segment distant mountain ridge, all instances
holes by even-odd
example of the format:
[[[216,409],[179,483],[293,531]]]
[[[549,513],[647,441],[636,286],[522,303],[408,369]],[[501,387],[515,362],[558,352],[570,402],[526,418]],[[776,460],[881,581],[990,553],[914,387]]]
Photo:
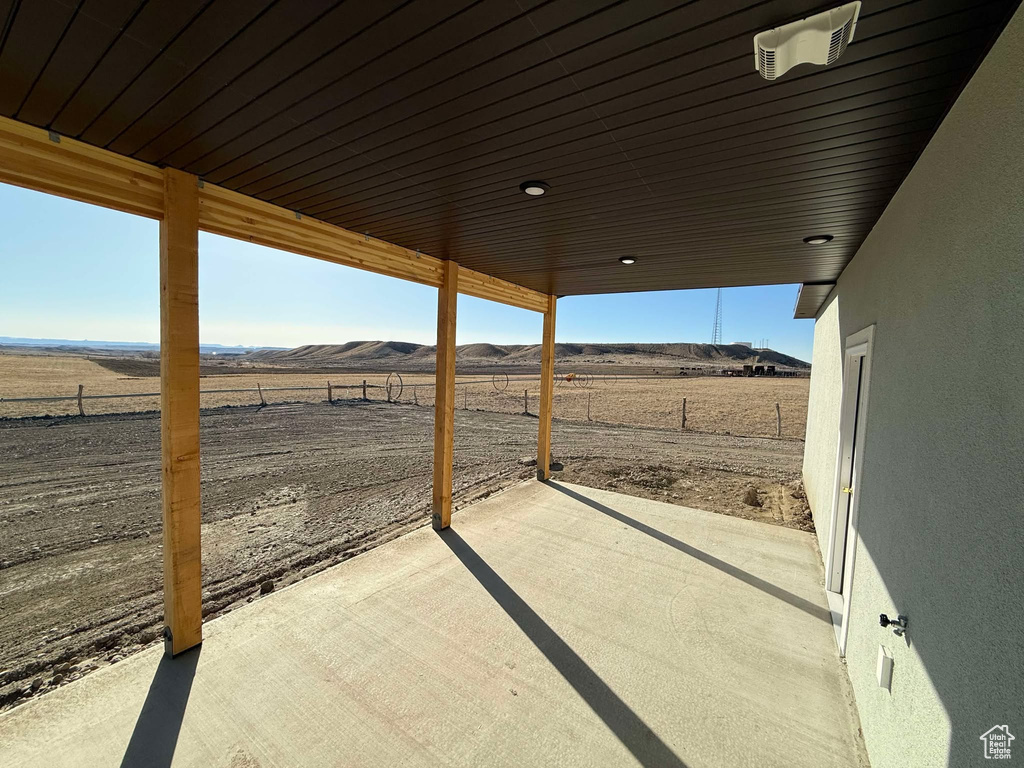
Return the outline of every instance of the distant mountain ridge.
[[[159,351],[159,343],[96,340],[16,337],[0,336],[0,346],[30,347],[90,351],[133,352]],[[200,347],[200,353],[241,354],[259,349],[285,349],[280,347],[263,347],[202,343]]]
[[[620,364],[641,364],[684,365],[688,364],[733,365],[762,363],[797,369],[806,369],[810,367],[806,362],[770,349],[753,349],[741,344],[719,345],[681,342],[652,344],[630,343],[605,344],[589,343],[560,343],[555,345],[555,361]],[[306,345],[288,350],[260,350],[247,353],[243,358],[248,361],[276,364],[300,363],[307,364],[346,364],[370,361],[416,362],[434,359],[435,346],[395,341],[354,341],[338,345]],[[540,362],[541,345],[501,345],[486,343],[459,345],[456,349],[456,360],[514,364]]]

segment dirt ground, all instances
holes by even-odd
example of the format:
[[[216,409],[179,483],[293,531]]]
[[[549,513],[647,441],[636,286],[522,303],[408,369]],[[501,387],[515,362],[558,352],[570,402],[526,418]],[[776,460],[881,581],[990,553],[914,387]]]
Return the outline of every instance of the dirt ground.
[[[0,420],[0,659],[0,707],[9,706],[121,658],[158,639],[162,616],[159,433],[158,413]],[[204,613],[213,617],[258,598],[266,581],[279,588],[429,521],[433,411],[429,407],[348,400],[330,405],[324,402],[208,409],[201,416]],[[565,480],[805,529],[811,525],[798,483],[803,444],[799,441],[750,438],[556,420],[552,443]],[[528,459],[535,452],[537,421],[533,417],[464,410],[456,411],[455,509],[535,473]]]
[[[705,376],[666,377],[596,376],[587,390],[563,380],[573,370],[558,370],[562,377],[555,389],[554,417],[586,422],[589,408],[591,421],[675,429],[681,427],[683,398],[687,401],[687,429],[702,432],[754,436],[776,436],[776,402],[780,406],[783,437],[804,438],[809,387],[808,378],[733,378]],[[83,357],[0,354],[0,398],[76,395],[78,384],[84,384],[84,394],[156,393],[160,382],[155,376],[126,376],[118,371],[159,372],[150,361],[124,361],[136,365],[114,365],[115,370]],[[361,395],[361,382],[367,380],[370,400],[386,400],[387,373],[302,373],[287,369],[265,369],[258,373],[231,373],[203,375],[201,389],[249,389],[241,393],[203,394],[201,403],[205,408],[258,403],[257,382],[267,403],[327,401],[327,380],[336,388],[333,395],[344,398]],[[456,408],[522,414],[525,405],[530,413],[538,413],[539,376],[497,375],[470,374],[458,376]],[[0,417],[78,414],[76,401],[0,403]],[[84,400],[86,414],[158,410],[159,397],[144,398]],[[432,406],[434,398],[434,376],[428,373],[404,373],[400,401]],[[275,387],[315,387],[307,391],[275,391]],[[491,383],[497,379],[501,392]],[[396,386],[392,395],[400,397]]]

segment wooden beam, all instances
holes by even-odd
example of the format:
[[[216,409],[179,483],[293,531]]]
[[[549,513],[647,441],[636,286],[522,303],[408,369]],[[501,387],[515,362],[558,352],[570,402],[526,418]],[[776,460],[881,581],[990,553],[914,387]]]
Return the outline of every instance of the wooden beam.
[[[47,131],[6,118],[0,118],[0,181],[122,211],[158,219],[163,216],[164,174],[157,167],[64,137],[51,136]],[[440,288],[442,284],[443,260],[341,228],[215,185],[204,184],[199,191],[199,228],[204,231]],[[547,296],[504,280],[463,268],[460,283],[462,293],[543,313]]]
[[[548,296],[546,309],[543,316],[543,327],[541,361],[541,375],[538,438],[537,476],[540,481],[550,479],[552,406],[553,402],[555,325],[556,311],[556,296]]]
[[[460,292],[467,295],[494,301],[537,312],[544,312],[547,300],[546,295],[504,280],[460,266]]]
[[[52,135],[46,131],[6,118],[0,118],[0,181],[38,191],[152,218],[160,218],[163,214],[164,179],[161,170],[156,167],[69,139]]]
[[[163,196],[166,211],[160,225],[161,381],[161,434],[162,458],[165,648],[171,656],[201,643],[202,638],[200,508],[198,250],[198,183],[197,177],[167,168]]]
[[[436,287],[441,287],[445,261],[362,234],[350,231],[235,192],[211,185],[204,185],[200,192],[200,226],[202,230],[324,260]],[[460,268],[459,292],[539,312],[544,311],[546,295],[467,268]]]
[[[444,264],[442,285],[438,288],[438,304],[435,397],[433,480],[432,523],[435,530],[443,530],[451,523],[455,379],[456,325],[457,296],[460,270],[456,262],[447,260]]]
[[[365,270],[433,286],[441,285],[442,261],[360,234],[307,217],[297,218],[294,212],[216,186],[203,184],[200,203],[200,228],[206,231]]]

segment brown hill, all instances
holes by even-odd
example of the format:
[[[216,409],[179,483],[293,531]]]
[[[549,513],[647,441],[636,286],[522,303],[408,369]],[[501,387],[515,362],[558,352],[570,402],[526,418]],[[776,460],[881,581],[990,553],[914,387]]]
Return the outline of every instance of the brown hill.
[[[695,343],[640,344],[636,343],[602,344],[584,343],[560,343],[555,345],[556,360],[560,365],[571,364],[606,366],[735,366],[752,363],[766,363],[786,368],[808,369],[808,363],[771,349],[752,349],[743,345],[718,345]],[[243,360],[274,365],[310,365],[352,367],[364,364],[385,363],[399,369],[405,365],[415,369],[433,364],[434,347],[406,342],[384,341],[361,341],[335,345],[308,345],[289,350],[260,350],[245,355]],[[541,345],[497,345],[486,342],[457,346],[456,355],[460,362],[480,367],[521,366],[540,364]]]
[[[507,349],[499,346],[487,343],[477,343],[475,344],[463,345],[456,348],[456,355],[457,359],[469,359],[478,360],[482,359],[493,360],[499,360],[506,357],[509,353]]]

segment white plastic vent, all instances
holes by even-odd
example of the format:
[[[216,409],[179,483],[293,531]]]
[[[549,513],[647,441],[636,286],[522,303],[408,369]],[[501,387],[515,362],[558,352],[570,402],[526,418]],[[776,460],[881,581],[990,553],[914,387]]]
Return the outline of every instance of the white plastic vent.
[[[766,80],[774,80],[783,75],[793,67],[802,63],[829,65],[841,57],[847,46],[853,39],[861,6],[859,0],[759,34],[754,37],[755,67]]]

